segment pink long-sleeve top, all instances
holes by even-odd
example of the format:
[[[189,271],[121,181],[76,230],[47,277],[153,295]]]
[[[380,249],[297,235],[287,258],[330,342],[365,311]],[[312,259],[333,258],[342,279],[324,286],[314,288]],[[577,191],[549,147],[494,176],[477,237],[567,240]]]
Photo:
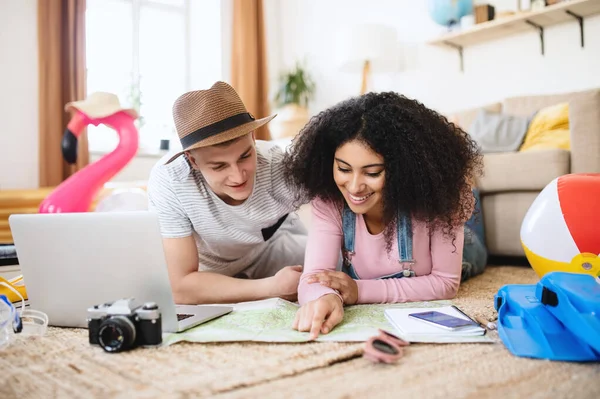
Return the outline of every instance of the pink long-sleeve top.
[[[456,229],[456,239],[452,243],[452,238],[439,231],[430,236],[426,225],[413,220],[413,257],[416,262],[413,268],[416,276],[407,278],[377,279],[381,277],[399,272],[403,269],[398,261],[399,257],[397,238],[394,236],[392,251],[387,254],[384,233],[373,235],[368,231],[362,215],[356,215],[355,244],[355,252],[351,261],[356,272],[362,279],[357,280],[358,292],[358,303],[388,303],[433,300],[452,298],[457,292],[460,282],[464,236],[464,229]],[[298,298],[301,305],[335,291],[318,283],[307,284],[307,280],[310,275],[327,270],[334,271],[338,262],[343,241],[342,221],[340,211],[332,204],[316,199],[312,201],[312,226],[308,236],[303,274],[300,281],[298,292]]]

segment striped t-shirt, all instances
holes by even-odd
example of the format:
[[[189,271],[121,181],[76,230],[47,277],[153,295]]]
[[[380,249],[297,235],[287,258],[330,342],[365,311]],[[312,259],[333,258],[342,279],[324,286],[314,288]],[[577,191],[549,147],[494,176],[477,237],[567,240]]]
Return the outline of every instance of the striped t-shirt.
[[[160,161],[151,171],[148,184],[149,210],[157,212],[163,238],[179,238],[193,235],[198,249],[200,270],[208,270],[231,276],[235,275],[251,265],[267,245],[261,230],[273,226],[286,214],[295,211],[293,194],[285,182],[283,175],[283,149],[268,142],[256,140],[257,164],[254,187],[250,196],[243,204],[236,206],[228,205],[212,191],[199,171],[192,168],[185,156],[181,156],[169,164]],[[300,223],[299,219],[293,213],[283,223]]]

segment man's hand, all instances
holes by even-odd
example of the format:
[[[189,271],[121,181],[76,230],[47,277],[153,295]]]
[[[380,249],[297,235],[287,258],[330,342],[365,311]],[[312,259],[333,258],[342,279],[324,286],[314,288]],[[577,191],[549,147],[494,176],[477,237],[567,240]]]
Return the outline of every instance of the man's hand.
[[[326,271],[313,274],[307,280],[308,283],[319,283],[324,286],[337,290],[343,298],[344,304],[349,305],[353,305],[357,303],[358,299],[358,286],[355,280],[354,280],[344,272],[338,271]]]
[[[310,339],[316,339],[320,333],[326,334],[331,331],[334,327],[342,321],[343,317],[343,305],[341,299],[335,294],[327,294],[304,305],[297,311],[295,319],[293,323],[292,328],[299,331],[310,331]]]
[[[299,265],[294,266],[288,266],[281,269],[272,277],[270,277],[271,292],[273,297],[279,297],[291,301],[297,301],[298,287],[303,267]]]

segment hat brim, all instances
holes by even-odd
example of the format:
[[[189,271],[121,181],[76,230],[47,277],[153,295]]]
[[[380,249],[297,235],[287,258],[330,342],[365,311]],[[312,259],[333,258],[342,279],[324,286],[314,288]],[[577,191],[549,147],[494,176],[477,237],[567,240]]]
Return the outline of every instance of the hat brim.
[[[173,155],[165,164],[168,164],[186,152],[194,149],[206,147],[222,143],[245,135],[257,129],[271,121],[277,114],[275,114],[270,116],[250,122],[220,133],[194,144]]]
[[[94,118],[100,118],[109,116],[121,111],[125,112],[137,120],[138,114],[136,110],[131,108],[124,108],[116,106],[113,104],[96,104],[87,102],[84,100],[69,103],[65,105],[65,111],[71,111],[75,109],[80,111],[89,117]]]

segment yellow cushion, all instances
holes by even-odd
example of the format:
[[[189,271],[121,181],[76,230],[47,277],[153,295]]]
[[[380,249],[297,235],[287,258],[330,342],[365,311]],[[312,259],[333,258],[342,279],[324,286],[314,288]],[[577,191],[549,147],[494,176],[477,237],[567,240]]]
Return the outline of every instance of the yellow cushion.
[[[529,125],[524,141],[519,151],[537,150],[540,149],[561,149],[570,150],[569,110],[568,103],[565,102],[544,108],[538,111]]]

